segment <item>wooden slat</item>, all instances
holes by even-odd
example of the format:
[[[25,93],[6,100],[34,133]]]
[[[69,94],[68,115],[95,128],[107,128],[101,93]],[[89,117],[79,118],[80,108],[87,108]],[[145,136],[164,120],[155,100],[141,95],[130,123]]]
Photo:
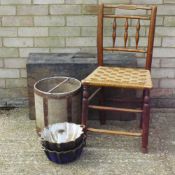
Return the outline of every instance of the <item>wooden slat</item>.
[[[102,49],[105,51],[120,51],[129,52],[133,52],[146,53],[146,51],[142,49],[137,49],[123,48],[109,48],[107,47]]]
[[[116,8],[120,9],[133,10],[139,9],[146,10],[150,10],[153,8],[144,6],[136,5],[114,5],[106,4],[105,3],[104,8]]]
[[[103,88],[99,88],[94,92],[92,93],[88,99],[88,103],[91,99],[92,101],[92,98]]]
[[[110,134],[119,135],[132,136],[139,137],[143,134],[140,132],[136,133],[138,132],[132,132],[118,131],[106,130],[102,129],[88,128],[87,127],[87,131],[95,132],[103,134]]]
[[[104,18],[123,18],[132,19],[136,19],[149,20],[150,18],[150,16],[141,16],[131,15],[133,16],[124,15],[118,16],[120,15],[103,15]]]
[[[126,18],[125,27],[124,25],[125,30],[124,35],[124,47],[126,48],[128,37],[128,29],[129,25],[128,22],[128,18]]]
[[[113,40],[113,47],[115,47],[116,37],[116,31],[117,25],[116,18],[114,18],[113,25],[113,32],[112,36]]]
[[[136,109],[124,108],[118,108],[112,107],[102,106],[92,105],[88,105],[89,108],[99,110],[109,111],[120,112],[128,112],[141,113],[144,111],[140,109]]]
[[[136,38],[135,36],[136,42],[136,49],[138,49],[139,38],[140,26],[140,19],[138,19],[138,22],[136,26]]]

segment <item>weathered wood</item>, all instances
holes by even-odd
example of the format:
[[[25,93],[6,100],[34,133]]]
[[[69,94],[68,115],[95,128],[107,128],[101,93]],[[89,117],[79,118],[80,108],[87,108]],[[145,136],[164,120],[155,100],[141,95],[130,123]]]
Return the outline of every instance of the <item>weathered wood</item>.
[[[103,106],[91,105],[87,106],[92,109],[101,110],[107,111],[120,112],[129,112],[140,113],[144,112],[140,109],[136,109],[122,108],[109,107]]]
[[[132,132],[118,131],[106,130],[102,129],[88,128],[87,127],[87,131],[95,132],[103,134],[112,134],[117,135],[132,136],[139,137],[143,134],[140,132],[141,133],[137,132],[139,133],[136,132]]]
[[[125,15],[120,15],[122,16],[118,15],[103,15],[104,18],[121,18],[134,19],[139,19],[146,20],[150,20],[150,16],[143,16],[131,15],[133,16]]]
[[[145,53],[146,53],[146,51],[142,49],[138,49],[124,48],[114,48],[107,47],[103,48],[103,50],[108,51],[118,51],[131,52]]]

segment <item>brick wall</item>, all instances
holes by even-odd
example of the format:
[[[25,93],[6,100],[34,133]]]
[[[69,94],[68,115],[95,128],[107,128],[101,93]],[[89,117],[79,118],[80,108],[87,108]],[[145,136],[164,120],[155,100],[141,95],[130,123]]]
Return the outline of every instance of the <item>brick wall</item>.
[[[157,27],[156,31],[154,55],[152,76],[154,79],[154,85],[155,89],[152,92],[153,96],[161,96],[171,98],[175,92],[175,9],[175,0],[0,0],[0,99],[27,97],[26,84],[26,58],[30,52],[44,52],[48,53],[67,52],[76,52],[80,51],[85,52],[96,52],[96,29],[97,19],[96,15],[97,11],[97,4],[102,2],[107,3],[157,4],[158,8]],[[140,45],[144,47],[146,45],[146,41],[145,37],[148,29],[146,22],[141,29],[141,36]],[[106,22],[106,30],[105,37],[107,45],[111,43],[111,28],[108,27],[111,22]],[[118,32],[119,40],[119,45],[121,45],[123,41],[119,22]],[[131,29],[129,45],[134,45],[134,33]],[[138,64],[143,65],[142,55],[138,55]]]

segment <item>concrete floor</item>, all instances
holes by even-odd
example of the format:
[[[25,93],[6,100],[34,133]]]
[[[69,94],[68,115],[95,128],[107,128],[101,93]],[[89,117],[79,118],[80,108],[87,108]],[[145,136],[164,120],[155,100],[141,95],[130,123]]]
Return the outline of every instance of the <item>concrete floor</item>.
[[[175,110],[168,109],[158,110],[152,110],[152,117],[150,135],[149,154],[142,154],[140,151],[140,138],[123,137],[106,135],[89,134],[87,141],[87,147],[85,147],[82,155],[78,161],[65,165],[58,165],[48,161],[40,146],[39,140],[35,132],[35,121],[28,120],[28,109],[24,109],[18,109],[7,111],[0,111],[0,175],[61,175],[122,175],[175,175]],[[104,127],[117,128],[121,128],[123,127],[128,130],[134,128],[139,124],[136,120],[131,122],[108,122],[108,126]],[[96,122],[95,125],[99,125]]]

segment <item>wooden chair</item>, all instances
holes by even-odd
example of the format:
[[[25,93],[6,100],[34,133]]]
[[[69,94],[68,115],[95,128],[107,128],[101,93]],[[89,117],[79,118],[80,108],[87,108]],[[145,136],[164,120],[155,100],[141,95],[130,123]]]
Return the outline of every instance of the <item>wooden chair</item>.
[[[94,71],[82,81],[83,89],[82,112],[82,124],[85,125],[86,131],[90,131],[95,132],[109,134],[116,134],[130,136],[142,136],[142,151],[147,154],[148,150],[148,137],[149,131],[150,109],[150,90],[152,87],[151,74],[150,76],[153,49],[155,28],[156,17],[157,7],[155,6],[147,7],[149,6],[127,5],[112,5],[103,4],[99,5],[98,28],[97,38],[98,62],[98,68]],[[104,111],[128,112],[131,113],[141,113],[140,126],[141,132],[131,132],[115,131],[98,129],[92,128],[88,128],[87,124],[88,116],[88,108],[98,110],[100,111],[100,118],[101,124],[105,123],[105,115]],[[143,90],[143,98],[141,101],[141,108],[134,109],[130,108],[123,108],[109,107],[104,105],[105,98],[104,95],[104,88],[107,87],[117,88],[134,89],[138,89]],[[108,67],[104,66],[103,61],[103,51],[114,51],[131,52],[146,53],[146,62],[144,68],[132,68],[112,67]],[[104,18],[114,18],[113,27],[113,31],[112,35],[113,47],[103,47],[103,30]],[[148,45],[146,49],[139,49],[138,45],[139,43],[139,34],[141,25],[140,20],[150,20],[149,30],[148,37]],[[148,11],[150,12],[146,13],[151,15],[138,16],[134,15],[114,15],[104,14],[104,8],[110,8],[126,10],[136,10],[140,9]],[[126,21],[124,27],[124,47],[119,47],[121,48],[115,46],[117,24],[116,19],[120,18],[124,18]],[[127,22],[131,19],[137,20],[136,29],[136,38],[135,36],[136,43],[136,47],[127,47],[128,34],[129,22]],[[91,105],[90,102],[98,93],[100,93],[100,105]],[[97,87],[98,89],[89,96],[88,87]]]

